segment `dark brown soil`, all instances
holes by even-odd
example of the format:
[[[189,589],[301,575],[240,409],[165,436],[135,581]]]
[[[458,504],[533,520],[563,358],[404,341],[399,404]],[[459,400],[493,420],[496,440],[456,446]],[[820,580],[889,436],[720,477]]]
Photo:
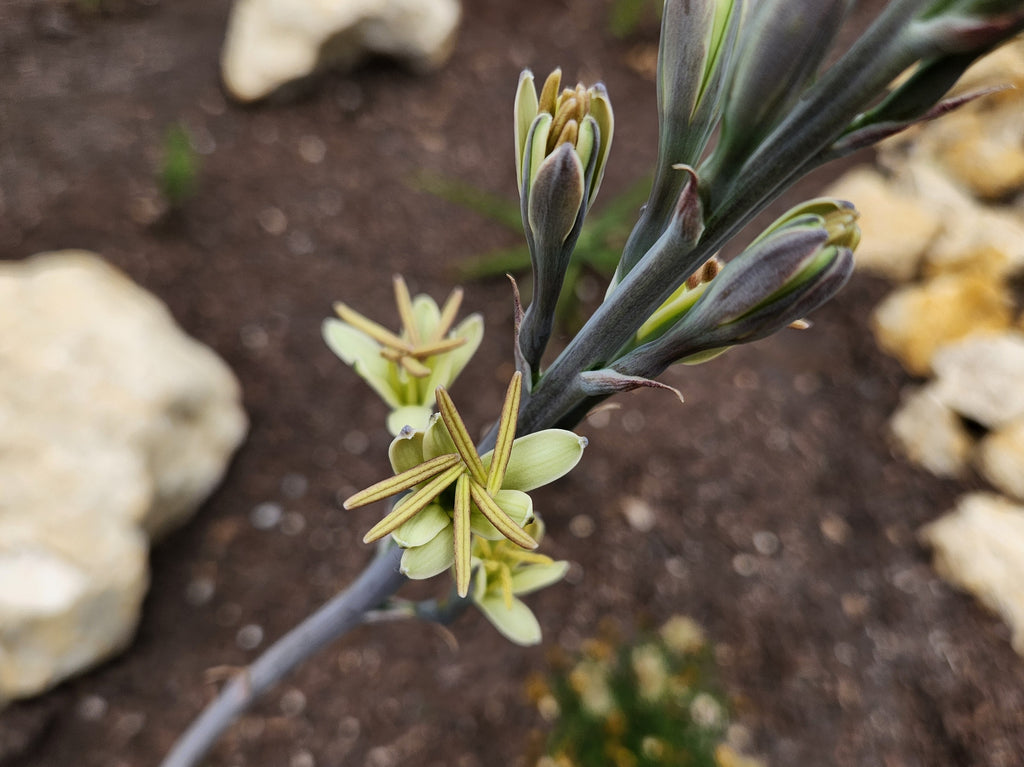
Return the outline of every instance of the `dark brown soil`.
[[[564,67],[568,79],[606,80],[617,111],[616,143],[602,195],[609,199],[647,171],[657,148],[653,83],[626,63],[651,54],[652,30],[622,42],[606,34],[604,3],[483,0],[468,1],[455,55],[443,72],[421,78],[377,62],[351,75],[319,77],[298,100],[244,108],[225,103],[217,63],[228,0],[125,0],[102,15],[88,15],[46,0],[5,0],[0,7],[0,257],[71,247],[97,250],[166,302],[186,330],[219,351],[241,378],[253,428],[222,486],[189,525],[154,548],[152,586],[136,641],[126,654],[36,700],[16,704],[0,714],[0,765],[127,767],[153,766],[215,691],[216,671],[254,659],[238,642],[243,627],[259,626],[263,648],[352,579],[372,553],[359,542],[377,511],[343,512],[337,499],[387,474],[384,407],[321,343],[318,325],[339,297],[390,323],[390,274],[403,272],[415,290],[443,298],[457,260],[516,241],[491,223],[414,189],[409,180],[423,168],[511,197],[514,188],[510,108],[519,69]],[[908,378],[873,346],[867,318],[885,287],[860,277],[802,333],[790,332],[700,367],[675,369],[665,379],[685,392],[686,406],[657,391],[619,398],[620,409],[582,428],[592,441],[580,469],[536,498],[549,526],[549,553],[575,562],[570,582],[531,598],[550,646],[576,647],[606,619],[625,632],[686,612],[708,627],[739,720],[754,732],[753,748],[776,765],[1017,767],[1024,764],[1024,666],[1000,621],[937,580],[914,531],[949,508],[968,485],[937,481],[892,455],[885,425]],[[212,765],[523,765],[540,720],[524,696],[524,678],[545,669],[545,647],[521,650],[503,641],[482,617],[470,611],[446,633],[423,623],[364,627],[315,658],[232,730],[208,761]],[[467,308],[484,313],[489,329],[485,345],[452,392],[468,420],[480,428],[494,415],[510,369],[511,302],[505,281],[468,285]],[[156,198],[155,174],[164,130],[183,120],[205,152],[199,192],[168,220],[148,224],[143,200]],[[637,533],[621,511],[626,497],[643,498],[657,513],[653,530]],[[267,531],[250,523],[255,506],[280,503],[287,522]],[[287,231],[272,235],[259,223],[271,207],[285,214]],[[834,168],[804,183],[796,194],[810,195],[838,173]],[[311,136],[327,148],[322,163],[301,158]],[[216,587],[202,604],[203,582]]]

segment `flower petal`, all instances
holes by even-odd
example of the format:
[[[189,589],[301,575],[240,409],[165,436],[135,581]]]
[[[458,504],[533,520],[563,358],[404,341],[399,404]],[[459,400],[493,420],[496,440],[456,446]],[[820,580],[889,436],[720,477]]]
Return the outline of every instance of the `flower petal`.
[[[482,315],[475,313],[465,318],[454,330],[454,337],[467,339],[464,344],[451,351],[448,355],[451,365],[451,370],[449,374],[449,386],[459,376],[480,345],[484,334],[484,323]]]
[[[431,504],[414,517],[399,527],[392,533],[392,537],[399,546],[407,549],[426,545],[451,524],[451,518],[438,504]]]
[[[521,646],[529,646],[538,644],[541,640],[541,628],[536,618],[527,606],[521,601],[513,598],[511,607],[507,607],[500,593],[486,596],[476,603],[481,611],[497,630],[509,640]]]
[[[548,429],[516,439],[513,444],[511,457],[505,473],[503,488],[528,491],[549,483],[567,474],[579,461],[588,442],[585,438],[570,431],[558,429]],[[482,457],[485,468],[489,469],[493,453],[489,453]]]
[[[570,565],[567,561],[559,561],[548,564],[535,564],[514,569],[512,573],[512,589],[514,594],[519,595],[528,594],[558,582],[564,577]]]
[[[423,438],[423,445],[424,459],[428,460],[434,457],[458,452],[456,446],[439,414],[434,414],[430,420]]]
[[[367,382],[390,407],[395,408],[403,404],[402,399],[391,384],[389,375],[391,363],[380,355],[380,345],[366,334],[339,320],[329,317],[322,323],[322,335],[329,348],[342,360],[353,367],[356,373]]]
[[[393,409],[387,417],[387,429],[393,435],[398,436],[406,426],[421,432],[427,427],[432,410],[432,406],[420,405],[409,405]]]
[[[389,447],[389,458],[395,474],[400,474],[411,469],[424,462],[423,445],[424,436],[423,432],[410,429],[401,431],[397,434]]]
[[[440,320],[440,310],[435,300],[426,294],[419,294],[412,301],[413,314],[419,338],[425,342],[434,336],[434,332]]]
[[[426,579],[443,572],[452,566],[454,562],[454,542],[451,528],[446,528],[425,545],[406,549],[401,560],[400,570],[403,574],[412,579]]]

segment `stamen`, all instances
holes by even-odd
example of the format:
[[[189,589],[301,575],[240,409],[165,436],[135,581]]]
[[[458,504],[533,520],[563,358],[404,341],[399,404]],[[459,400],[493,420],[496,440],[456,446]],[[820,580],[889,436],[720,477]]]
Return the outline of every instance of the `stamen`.
[[[460,457],[452,453],[431,459],[393,477],[380,481],[344,500],[343,507],[348,510],[360,507],[402,492],[458,464]]]
[[[455,558],[454,565],[457,590],[460,597],[465,597],[468,593],[471,571],[471,531],[470,516],[471,512],[470,489],[470,477],[464,473],[458,479],[456,484],[453,521],[453,532],[455,551]]]
[[[523,548],[530,549],[536,549],[539,544],[512,520],[508,515],[487,493],[484,487],[473,481],[470,485],[471,497],[481,512],[499,531],[506,538]]]
[[[561,69],[555,69],[546,79],[542,89],[538,104],[538,113],[545,112],[554,115],[557,103],[557,98],[561,77]]]
[[[515,434],[522,387],[522,375],[518,370],[513,376],[506,394],[499,423],[495,446],[486,484],[487,493],[492,495],[501,489],[508,463],[511,455]]]
[[[400,275],[395,275],[393,279],[396,305],[398,309],[400,318],[410,343],[414,346],[418,346],[420,342],[419,332],[417,327],[410,294],[406,283]]]
[[[336,302],[333,307],[337,315],[345,322],[361,331],[383,345],[409,353],[413,351],[413,347],[407,342],[378,324],[351,309],[342,302]]]
[[[513,602],[513,587],[511,574],[511,570],[507,565],[503,565],[499,571],[500,584],[503,594],[503,600],[506,608],[511,610]]]
[[[472,439],[467,430],[447,391],[442,387],[437,387],[435,394],[439,411],[456,448],[474,479],[481,484],[485,484],[487,476]]]
[[[363,539],[363,543],[370,543],[392,532],[425,508],[464,473],[464,467],[457,465],[443,472],[410,496],[399,502],[392,511],[366,534]]]
[[[459,286],[452,290],[441,311],[439,320],[431,340],[436,342],[442,340],[452,326],[454,322],[461,304],[463,296],[463,291]]]

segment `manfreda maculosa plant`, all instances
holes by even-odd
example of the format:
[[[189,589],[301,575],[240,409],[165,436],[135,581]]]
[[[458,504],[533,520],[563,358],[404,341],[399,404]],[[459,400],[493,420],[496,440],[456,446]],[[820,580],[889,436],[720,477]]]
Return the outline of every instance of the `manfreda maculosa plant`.
[[[474,603],[505,636],[524,645],[541,641],[540,624],[519,597],[559,581],[567,567],[536,551],[543,527],[526,491],[563,475],[579,462],[585,442],[570,431],[597,403],[618,392],[645,386],[666,388],[655,379],[673,363],[696,364],[790,326],[807,327],[803,318],[834,295],[849,278],[859,234],[852,203],[818,199],[796,205],[725,264],[716,256],[746,224],[806,172],[922,121],[932,119],[981,93],[945,99],[945,95],[972,62],[1024,28],[1024,5],[1018,0],[892,0],[848,50],[833,49],[853,0],[665,0],[657,73],[659,144],[652,188],[601,305],[548,366],[544,364],[556,302],[579,232],[600,185],[615,130],[610,96],[602,84],[562,88],[559,70],[547,77],[538,93],[532,73],[521,74],[513,105],[512,131],[523,224],[533,268],[533,299],[523,312],[514,290],[514,375],[495,427],[474,445],[447,390],[481,340],[482,324],[477,316],[455,325],[460,292],[439,308],[429,297],[410,298],[404,282],[395,280],[402,329],[392,333],[343,304],[323,332],[331,348],[374,388],[388,406],[394,476],[348,499],[349,506],[398,497],[366,539],[379,541],[377,553],[356,580],[229,682],[172,749],[163,767],[195,766],[225,728],[259,695],[317,650],[379,611],[447,623]],[[451,588],[436,600],[408,604],[393,598],[406,579],[450,572]]]

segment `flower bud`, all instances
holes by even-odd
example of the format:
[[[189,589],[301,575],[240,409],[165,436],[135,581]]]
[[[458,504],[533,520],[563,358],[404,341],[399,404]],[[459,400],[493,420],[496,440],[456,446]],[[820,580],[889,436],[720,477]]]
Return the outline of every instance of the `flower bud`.
[[[658,61],[657,88],[659,119],[659,143],[656,173],[649,199],[626,244],[617,274],[620,279],[634,267],[655,244],[668,224],[675,203],[686,180],[674,170],[679,164],[696,167],[718,122],[725,76],[729,70],[743,9],[743,0],[667,0],[663,12]]]
[[[629,353],[611,367],[623,374],[652,378],[675,361],[694,362],[703,361],[731,346],[763,338],[789,325],[832,297],[849,278],[853,268],[852,249],[860,242],[855,210],[847,203],[829,200],[813,200],[790,211],[772,225],[740,255],[723,267],[688,308],[682,306],[682,315],[668,330]]]
[[[721,135],[711,161],[715,173],[729,174],[738,168],[800,96],[807,83],[814,78],[835,37],[851,0],[759,0],[748,12],[740,30],[735,63],[724,101]]]
[[[560,91],[562,73],[557,69],[547,78],[538,98],[531,73],[521,75],[515,105],[516,157],[524,229],[531,254],[534,279],[533,299],[521,323],[517,341],[524,360],[532,371],[539,372],[540,359],[550,336],[555,309],[567,268],[587,211],[595,196],[602,177],[613,131],[613,117],[606,90],[600,83],[588,89],[581,85]]]

